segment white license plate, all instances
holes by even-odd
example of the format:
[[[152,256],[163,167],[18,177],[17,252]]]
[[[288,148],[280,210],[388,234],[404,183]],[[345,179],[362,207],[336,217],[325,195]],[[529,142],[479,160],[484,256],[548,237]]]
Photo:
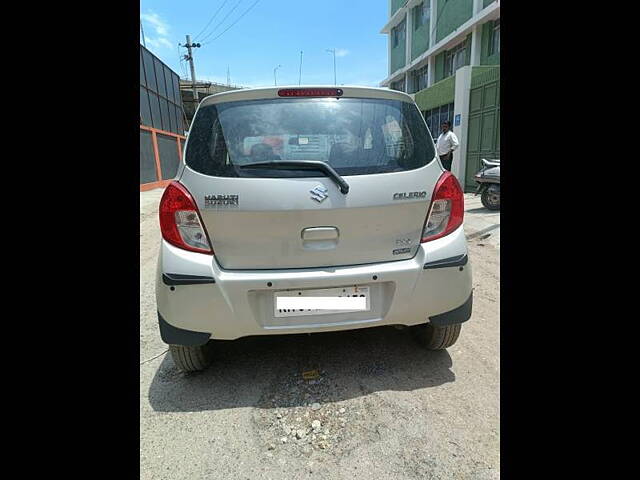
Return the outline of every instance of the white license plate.
[[[370,291],[368,286],[361,287],[355,286],[326,289],[308,290],[294,290],[274,292],[274,317],[287,317],[309,315],[317,315],[341,313],[366,311],[370,311]]]

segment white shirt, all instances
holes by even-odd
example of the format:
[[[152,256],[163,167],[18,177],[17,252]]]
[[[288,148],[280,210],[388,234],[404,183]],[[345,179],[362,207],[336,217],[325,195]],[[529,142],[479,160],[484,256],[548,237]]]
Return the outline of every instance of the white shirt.
[[[448,152],[458,148],[459,144],[457,136],[450,130],[445,133],[440,134],[437,140],[437,149],[438,155],[444,155],[450,153]]]

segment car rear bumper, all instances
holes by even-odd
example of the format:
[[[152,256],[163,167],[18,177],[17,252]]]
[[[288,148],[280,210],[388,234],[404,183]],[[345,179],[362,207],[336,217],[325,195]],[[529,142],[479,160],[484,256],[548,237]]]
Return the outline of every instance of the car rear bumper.
[[[233,271],[221,269],[213,256],[180,250],[162,240],[156,280],[156,297],[162,337],[165,343],[192,344],[212,339],[233,339],[253,335],[301,333],[342,330],[385,325],[415,325],[430,321],[435,324],[460,323],[470,318],[472,298],[471,266],[468,260],[464,231],[461,227],[450,235],[421,245],[415,257],[409,260],[354,266],[304,269]],[[274,292],[289,289],[316,289],[355,286],[369,286],[371,297],[371,311],[294,317],[275,317],[273,312]]]

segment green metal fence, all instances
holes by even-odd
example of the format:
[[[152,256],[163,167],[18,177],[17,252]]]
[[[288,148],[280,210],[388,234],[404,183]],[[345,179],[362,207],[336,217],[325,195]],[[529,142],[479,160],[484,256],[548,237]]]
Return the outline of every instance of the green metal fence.
[[[500,67],[479,67],[478,71],[474,68],[472,75],[469,108],[469,115],[465,187],[466,191],[475,190],[477,185],[472,178],[480,168],[482,158],[492,159],[500,157]]]

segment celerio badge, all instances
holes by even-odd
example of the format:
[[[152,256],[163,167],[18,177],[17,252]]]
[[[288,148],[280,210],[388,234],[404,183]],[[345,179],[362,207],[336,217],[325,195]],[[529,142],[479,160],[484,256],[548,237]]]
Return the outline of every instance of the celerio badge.
[[[424,191],[419,191],[421,192],[402,192],[394,193],[393,196],[393,200],[402,200],[418,198],[425,198],[428,192]]]

